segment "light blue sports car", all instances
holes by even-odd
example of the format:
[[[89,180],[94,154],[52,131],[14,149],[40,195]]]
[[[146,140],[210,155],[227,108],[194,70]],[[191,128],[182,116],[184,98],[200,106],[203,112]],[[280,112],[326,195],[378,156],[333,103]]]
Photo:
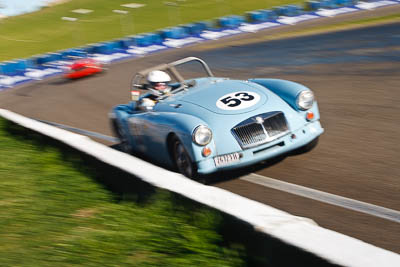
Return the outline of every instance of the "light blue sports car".
[[[238,80],[214,77],[206,63],[199,58],[189,57],[170,63],[157,66],[137,73],[133,80],[132,89],[134,100],[127,104],[119,105],[113,108],[110,114],[111,124],[114,132],[121,142],[120,146],[125,151],[139,153],[157,162],[174,168],[188,177],[194,177],[198,174],[206,174],[218,171],[243,167],[292,151],[301,152],[309,151],[317,144],[318,138],[324,131],[320,123],[319,110],[312,91],[303,85],[290,81],[275,79],[260,79]],[[139,102],[150,95],[145,91],[147,74],[156,69],[169,73],[176,81],[171,84],[172,90],[168,93],[157,97],[155,104],[151,109],[139,108]],[[198,62],[204,69],[206,77],[190,79],[183,78],[177,67],[190,62]]]

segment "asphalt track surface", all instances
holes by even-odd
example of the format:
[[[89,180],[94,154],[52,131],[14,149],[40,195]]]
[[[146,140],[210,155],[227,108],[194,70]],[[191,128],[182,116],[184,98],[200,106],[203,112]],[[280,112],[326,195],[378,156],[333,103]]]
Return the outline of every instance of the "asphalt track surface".
[[[326,131],[321,137],[318,146],[312,151],[306,154],[289,156],[260,164],[239,172],[219,174],[211,177],[212,184],[246,197],[289,212],[295,215],[309,217],[322,226],[357,238],[400,254],[400,224],[394,222],[254,184],[237,177],[243,174],[253,173],[337,195],[400,211],[400,144],[398,140],[400,132],[400,22],[372,27],[272,41],[253,41],[236,46],[237,41],[243,41],[243,36],[156,54],[115,64],[104,74],[72,82],[56,78],[0,92],[0,107],[37,119],[51,121],[111,136],[107,114],[114,105],[128,101],[130,80],[135,71],[188,56],[197,56],[208,62],[215,75],[234,78],[267,77],[281,78],[299,82],[313,89],[320,107],[322,124]],[[262,37],[278,29],[250,35]]]

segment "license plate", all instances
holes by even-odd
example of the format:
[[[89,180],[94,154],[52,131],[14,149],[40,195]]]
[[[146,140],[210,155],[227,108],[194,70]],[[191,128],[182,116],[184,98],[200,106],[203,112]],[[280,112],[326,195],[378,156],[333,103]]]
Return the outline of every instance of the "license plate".
[[[237,162],[240,160],[240,156],[239,153],[230,153],[232,154],[227,154],[215,157],[214,156],[214,161],[216,166],[221,166],[233,163],[233,162]]]

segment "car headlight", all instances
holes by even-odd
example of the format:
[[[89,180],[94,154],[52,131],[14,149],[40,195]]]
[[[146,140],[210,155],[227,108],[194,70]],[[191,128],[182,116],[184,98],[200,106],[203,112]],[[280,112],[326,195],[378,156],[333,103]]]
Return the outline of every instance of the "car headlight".
[[[197,145],[204,146],[210,143],[212,138],[212,134],[211,130],[207,127],[203,125],[201,125],[197,127],[196,128],[192,134],[193,140]]]
[[[311,108],[314,102],[314,95],[312,91],[303,91],[298,95],[296,103],[299,109],[303,110],[307,110]]]

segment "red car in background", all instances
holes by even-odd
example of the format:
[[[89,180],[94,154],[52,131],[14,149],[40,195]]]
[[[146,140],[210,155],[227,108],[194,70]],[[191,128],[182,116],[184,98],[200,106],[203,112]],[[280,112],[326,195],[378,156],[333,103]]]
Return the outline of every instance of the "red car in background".
[[[99,61],[89,58],[85,58],[83,59],[79,59],[75,61],[70,65],[68,67],[67,71],[64,75],[65,78],[72,79],[76,79],[92,75],[103,71],[103,65]]]

